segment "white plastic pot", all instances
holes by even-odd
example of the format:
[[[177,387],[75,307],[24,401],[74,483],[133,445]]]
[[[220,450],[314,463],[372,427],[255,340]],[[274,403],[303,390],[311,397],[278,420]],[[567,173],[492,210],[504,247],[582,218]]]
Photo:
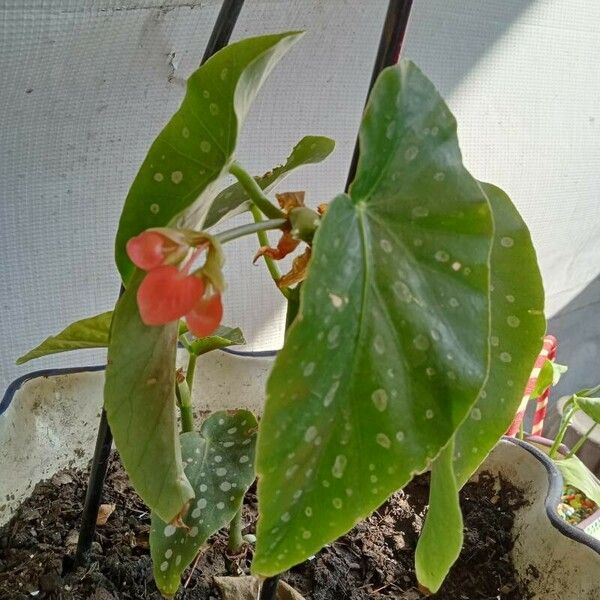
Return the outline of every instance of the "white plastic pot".
[[[0,524],[6,522],[38,481],[67,466],[84,466],[92,456],[101,405],[104,374],[101,366],[79,369],[34,372],[15,381],[8,389],[0,405],[0,444],[3,450],[0,466]],[[531,504],[517,510],[515,517],[513,559],[519,575],[528,581],[537,598],[560,600],[567,598],[599,600],[600,594],[600,541],[565,523],[555,512],[562,488],[562,478],[552,462],[541,452],[529,444],[510,438],[503,438],[491,453],[480,470],[505,478],[524,491]],[[199,411],[244,407],[260,414],[264,395],[264,385],[273,359],[268,356],[243,356],[222,352],[214,352],[202,358],[196,378],[194,404]],[[540,577],[531,577],[535,571]]]

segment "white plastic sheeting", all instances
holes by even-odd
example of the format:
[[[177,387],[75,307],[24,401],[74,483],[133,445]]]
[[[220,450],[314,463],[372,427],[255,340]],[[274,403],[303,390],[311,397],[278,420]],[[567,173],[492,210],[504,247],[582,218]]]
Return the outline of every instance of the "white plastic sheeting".
[[[0,126],[0,262],[3,282],[0,288],[0,388],[33,366],[14,367],[15,357],[73,320],[109,309],[117,296],[118,280],[112,260],[113,236],[124,196],[152,140],[179,104],[185,80],[199,62],[221,2],[217,1],[81,0],[5,0],[0,3]],[[467,165],[478,178],[499,184],[510,194],[531,227],[540,258],[548,294],[548,313],[563,311],[600,272],[599,210],[600,170],[600,48],[597,25],[600,20],[600,3],[583,0],[415,0],[403,54],[415,60],[440,88],[458,118],[460,138]],[[255,174],[281,162],[298,139],[306,134],[328,134],[339,142],[335,153],[323,166],[310,167],[289,179],[283,189],[307,189],[310,203],[328,201],[343,187],[388,0],[247,0],[233,39],[275,31],[305,28],[307,35],[282,62],[265,85],[243,132],[239,158]],[[248,268],[257,242],[249,238],[228,249],[226,323],[242,326],[252,350],[273,349],[281,344],[283,305],[262,266]],[[37,368],[102,362],[103,353],[89,352],[38,360]],[[598,301],[592,296],[576,323],[598,316]],[[561,342],[576,338],[569,328]]]

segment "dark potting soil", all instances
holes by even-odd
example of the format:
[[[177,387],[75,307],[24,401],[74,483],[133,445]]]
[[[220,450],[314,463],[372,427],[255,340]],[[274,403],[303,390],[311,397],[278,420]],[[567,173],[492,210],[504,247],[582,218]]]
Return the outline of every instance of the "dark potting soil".
[[[153,582],[148,540],[150,520],[148,511],[130,486],[117,458],[113,455],[102,502],[116,506],[105,525],[98,527],[92,550],[92,560],[86,568],[70,569],[77,541],[78,526],[87,482],[87,472],[72,469],[62,471],[37,486],[8,524],[0,529],[0,600],[60,599],[89,600],[161,599]],[[425,597],[418,589],[413,568],[414,551],[427,504],[428,478],[420,475],[402,491],[395,494],[370,517],[312,559],[286,573],[283,578],[309,600],[374,600],[388,598],[414,600]],[[533,597],[515,573],[510,557],[513,511],[524,503],[522,494],[507,482],[501,480],[498,492],[493,478],[484,476],[479,485],[467,484],[460,494],[465,523],[465,545],[442,589],[433,598],[441,600],[527,599]],[[177,600],[218,599],[219,595],[211,580],[215,576],[248,573],[253,548],[249,545],[240,557],[226,558],[226,532],[221,532],[212,538],[192,571],[189,567],[182,580],[188,585],[177,594]],[[245,534],[254,532],[256,516],[255,496],[251,490],[244,508]]]

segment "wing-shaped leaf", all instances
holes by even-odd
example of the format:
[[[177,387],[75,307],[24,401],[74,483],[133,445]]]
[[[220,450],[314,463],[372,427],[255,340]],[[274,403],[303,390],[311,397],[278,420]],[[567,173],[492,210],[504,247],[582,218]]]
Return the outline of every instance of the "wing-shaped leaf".
[[[316,235],[308,277],[302,289],[300,312],[276,361],[267,388],[267,400],[258,441],[259,507],[258,541],[253,567],[258,574],[271,575],[298,563],[352,527],[438,454],[471,408],[487,376],[489,325],[489,259],[493,230],[489,204],[478,182],[463,167],[457,141],[455,120],[431,83],[412,63],[405,61],[381,73],[371,94],[360,132],[361,156],[350,196],[341,195],[332,202]]]
[[[334,140],[321,136],[306,136],[299,141],[284,164],[276,167],[262,176],[256,178],[257,183],[267,194],[294,170],[301,166],[321,162],[330,155],[335,146]],[[211,206],[204,222],[204,227],[208,228],[223,220],[227,219],[249,210],[250,202],[247,194],[239,182],[236,182],[218,194]]]
[[[198,356],[214,350],[234,345],[241,345],[246,343],[241,330],[238,328],[232,328],[221,326],[211,336],[195,339],[189,343],[189,350],[194,354]]]
[[[495,228],[491,259],[491,366],[487,382],[469,416],[460,426],[455,437],[454,484],[447,483],[430,492],[430,507],[417,548],[417,575],[420,582],[433,592],[437,591],[449,569],[458,556],[462,542],[462,521],[448,517],[445,524],[446,534],[442,549],[434,550],[439,544],[439,527],[444,521],[443,513],[450,507],[459,506],[458,491],[482,462],[511,423],[522,399],[525,387],[540,349],[545,328],[543,285],[529,231],[507,195],[499,189],[489,184],[482,184],[492,207]],[[447,458],[444,452],[432,465],[432,477],[440,469],[448,479],[448,465],[439,463]],[[544,389],[554,381],[552,363],[548,362],[550,369],[543,377],[548,379]]]
[[[600,398],[588,397],[582,397],[578,396],[576,399],[576,403],[578,407],[596,423],[600,425]]]
[[[202,546],[210,536],[228,524],[241,506],[245,493],[254,480],[254,456],[257,425],[255,417],[249,412],[241,410],[233,412],[217,412],[209,416],[202,425],[200,432],[183,433],[180,437],[186,474],[195,492],[195,499],[184,518],[185,528],[175,528],[153,513],[151,526],[150,541],[155,580],[160,591],[166,595],[172,595],[178,590],[182,573],[195,557]]]
[[[183,226],[196,227],[202,224],[209,208],[216,184],[231,163],[241,126],[252,102],[269,73],[281,57],[302,36],[298,31],[246,39],[228,46],[213,56],[189,78],[186,94],[180,107],[153,143],[128,194],[120,220],[116,241],[116,262],[123,279],[126,283],[134,270],[125,252],[126,241],[146,229],[177,223]]]
[[[164,326],[146,326],[140,318],[135,295],[145,273],[136,270],[128,288],[118,302],[113,316],[104,390],[104,404],[109,422],[120,457],[134,487],[146,504],[166,521],[172,521],[195,494],[184,474],[176,423],[175,402],[175,361],[178,325],[176,321]]]
[[[415,565],[417,578],[420,583],[433,593],[438,591],[446,576],[451,566],[459,556],[463,542],[463,521],[452,463],[453,457],[453,439],[442,451],[432,466],[429,502],[429,507],[415,554]]]
[[[22,364],[30,360],[48,355],[67,351],[91,348],[107,347],[112,316],[112,310],[101,314],[74,322],[58,334],[47,338],[36,347],[17,359],[16,364]]]
[[[561,472],[564,482],[577,488],[597,504],[600,505],[600,483],[597,479],[577,456],[572,456],[568,458],[560,458],[554,461],[557,467]]]
[[[482,462],[509,426],[519,406],[536,358],[541,348],[545,329],[543,284],[529,230],[507,195],[501,189],[489,184],[481,184],[489,197],[493,212],[495,231],[491,260],[492,305],[491,320],[491,363],[489,376],[485,387],[469,415],[456,434],[454,469],[460,489]]]

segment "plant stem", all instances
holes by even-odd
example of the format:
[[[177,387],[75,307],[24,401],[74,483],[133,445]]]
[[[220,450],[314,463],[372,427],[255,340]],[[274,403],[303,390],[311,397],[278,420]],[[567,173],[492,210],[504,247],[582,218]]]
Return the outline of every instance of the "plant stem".
[[[240,508],[236,513],[230,523],[229,528],[228,551],[233,554],[238,554],[243,546],[242,529],[242,508]]]
[[[564,411],[559,430],[548,453],[550,458],[554,458],[562,442],[573,415],[578,409],[576,405],[568,406],[569,401],[566,402],[563,408]]]
[[[263,255],[263,259],[272,278],[276,285],[281,277],[279,269],[277,265],[273,259],[267,255]],[[257,233],[258,240],[261,247],[270,246],[269,241],[265,230],[259,230]],[[258,207],[252,205],[251,212],[256,224],[263,223],[262,214]],[[290,289],[285,287],[280,288],[277,285],[278,288],[284,296],[289,299]]]
[[[287,223],[287,220],[282,218],[277,218],[259,222],[261,223],[251,223],[230,229],[215,235],[214,238],[222,244],[236,239],[262,231],[277,229],[279,229]]]
[[[229,167],[229,172],[236,177],[248,195],[251,201],[260,209],[263,214],[272,219],[283,218],[285,217],[284,213],[270,202],[254,178],[248,172],[243,169],[239,163],[235,162]]]
[[[566,458],[570,458],[577,453],[577,452],[585,442],[588,438],[598,423],[593,423],[591,427],[588,430],[578,441],[573,447],[570,452],[566,456]]]
[[[186,373],[186,379],[187,385],[189,389],[190,397],[193,388],[194,376],[196,367],[197,355],[192,352],[188,348],[189,356],[188,363]]]
[[[182,433],[194,431],[194,424],[192,406],[191,393],[187,382],[184,378],[183,382],[177,383],[177,394],[179,401],[179,405],[181,417]]]

